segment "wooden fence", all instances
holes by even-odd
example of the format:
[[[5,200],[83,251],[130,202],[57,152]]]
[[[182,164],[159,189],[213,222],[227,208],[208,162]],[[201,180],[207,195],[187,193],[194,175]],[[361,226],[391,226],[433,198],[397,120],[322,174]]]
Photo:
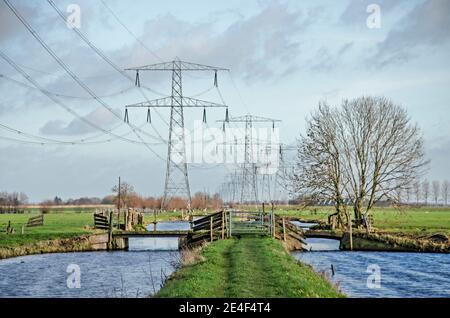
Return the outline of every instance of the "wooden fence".
[[[274,216],[274,226],[271,234],[275,238],[282,241],[295,240],[305,244],[305,239],[303,230],[298,227],[290,222],[290,221],[283,217]]]
[[[189,244],[193,245],[198,244],[205,241],[213,241],[219,239],[224,239],[226,234],[226,219],[224,211],[220,211],[205,217],[192,221],[192,232],[193,232],[189,238]]]
[[[233,211],[220,211],[192,222],[192,232],[188,239],[188,244],[192,245],[196,245],[207,241],[211,242],[215,240],[227,238],[233,236],[254,235],[265,236],[269,236],[282,241],[298,244],[305,243],[303,230],[291,223],[283,217],[274,216],[274,213]]]
[[[103,214],[99,214],[95,213],[94,216],[94,227],[97,229],[108,230],[109,228],[109,222],[108,217]]]
[[[121,230],[131,231],[135,225],[144,225],[144,212],[139,212],[133,209],[121,209],[121,213],[115,212],[112,210],[106,210],[94,213],[94,226],[96,229],[109,230],[109,217],[113,217],[113,222],[112,227]]]
[[[26,226],[27,227],[34,227],[43,226],[44,224],[44,215],[42,214],[37,216],[29,218],[27,223]]]

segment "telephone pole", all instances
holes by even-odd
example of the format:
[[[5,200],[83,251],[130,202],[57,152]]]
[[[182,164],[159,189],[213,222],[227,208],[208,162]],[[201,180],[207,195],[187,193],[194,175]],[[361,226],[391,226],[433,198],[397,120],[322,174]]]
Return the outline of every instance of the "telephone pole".
[[[182,73],[189,71],[209,71],[214,72],[214,85],[218,87],[217,75],[218,71],[228,71],[228,69],[204,65],[182,61],[177,58],[173,61],[132,68],[126,69],[137,72],[135,85],[140,86],[140,72],[145,71],[170,71],[172,74],[172,91],[171,96],[137,104],[129,105],[125,106],[125,120],[128,121],[128,108],[147,108],[147,121],[151,123],[151,108],[170,108],[170,114],[169,135],[164,193],[162,207],[165,208],[173,197],[183,197],[187,199],[188,203],[188,209],[191,209],[191,197],[186,156],[184,112],[184,108],[203,108],[203,121],[206,122],[206,108],[226,108],[226,120],[228,116],[228,107],[224,105],[187,97],[183,96],[182,81]]]

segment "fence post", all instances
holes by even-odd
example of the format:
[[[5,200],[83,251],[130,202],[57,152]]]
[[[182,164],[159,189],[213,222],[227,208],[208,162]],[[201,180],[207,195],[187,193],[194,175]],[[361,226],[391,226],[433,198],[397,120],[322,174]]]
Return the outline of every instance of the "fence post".
[[[113,213],[112,209],[109,213],[109,220],[108,237],[108,241],[107,246],[108,250],[111,250],[112,248],[112,239],[113,221]]]
[[[232,211],[230,211],[229,214],[229,237],[233,236],[232,235]]]
[[[350,246],[350,250],[353,251],[353,241],[352,226],[352,222],[351,217],[350,215],[349,222],[349,232]]]
[[[273,203],[272,201],[271,208],[271,215],[272,231],[272,237],[275,238],[276,236],[276,226],[275,222],[274,207]]]
[[[283,240],[286,241],[286,230],[285,219],[283,216],[282,220],[283,226]]]
[[[222,227],[222,233],[221,231],[222,240],[224,240],[225,232],[224,233],[225,229],[224,227],[225,225],[225,213],[226,212],[222,211],[222,221],[221,219]]]
[[[210,217],[210,241],[213,242],[213,217]]]

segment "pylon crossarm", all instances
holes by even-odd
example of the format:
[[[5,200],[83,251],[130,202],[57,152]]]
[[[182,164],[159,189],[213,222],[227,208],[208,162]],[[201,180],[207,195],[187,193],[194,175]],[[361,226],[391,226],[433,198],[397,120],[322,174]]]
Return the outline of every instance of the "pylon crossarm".
[[[262,123],[271,122],[269,123],[278,122],[283,122],[280,120],[274,119],[257,116],[243,116],[239,117],[231,117],[227,120],[230,122],[239,123],[246,123],[252,121],[250,122],[256,123],[260,122]],[[224,120],[217,120],[217,122],[224,122]]]
[[[228,108],[228,106],[226,105],[214,103],[197,99],[188,97],[183,97],[183,107],[197,107],[216,108]]]
[[[128,105],[124,106],[127,108],[146,108],[150,107],[155,108],[166,108],[176,106],[191,108],[199,107],[200,108],[228,108],[228,105],[219,104],[201,100],[188,97],[182,97],[182,105],[172,105],[172,97],[166,97],[164,98],[156,99],[140,103]]]
[[[124,70],[131,71],[172,71],[176,70],[187,71],[215,71],[213,72],[222,71],[229,71],[229,69],[218,67],[188,62],[182,61],[169,61],[171,62],[166,62],[137,67],[128,68]]]

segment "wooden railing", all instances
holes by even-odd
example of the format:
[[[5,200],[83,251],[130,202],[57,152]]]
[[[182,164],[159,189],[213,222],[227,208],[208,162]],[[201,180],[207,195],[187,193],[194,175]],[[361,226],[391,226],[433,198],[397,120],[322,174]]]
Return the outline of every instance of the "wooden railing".
[[[27,227],[32,227],[43,226],[44,224],[44,215],[42,214],[37,216],[29,218],[27,223],[26,226]]]
[[[102,214],[99,214],[95,213],[94,216],[94,227],[97,229],[108,230],[109,228],[109,222],[108,217]]]
[[[220,211],[215,213],[191,222],[192,224],[192,231],[188,238],[188,245],[195,245],[200,244],[203,242],[210,242],[235,236],[241,237],[246,235],[269,236],[282,241],[298,244],[305,243],[303,230],[291,223],[286,218],[275,216],[273,212],[269,213],[261,212],[225,211]]]
[[[283,217],[274,216],[274,228],[272,232],[272,236],[278,240],[287,241],[292,239],[300,242],[305,243],[304,231],[293,224],[287,219]]]
[[[189,244],[194,245],[201,243],[205,241],[212,241],[225,238],[227,233],[227,226],[226,222],[227,222],[224,211],[220,211],[213,214],[201,218],[191,222],[192,224],[192,234],[189,236],[188,241]]]

